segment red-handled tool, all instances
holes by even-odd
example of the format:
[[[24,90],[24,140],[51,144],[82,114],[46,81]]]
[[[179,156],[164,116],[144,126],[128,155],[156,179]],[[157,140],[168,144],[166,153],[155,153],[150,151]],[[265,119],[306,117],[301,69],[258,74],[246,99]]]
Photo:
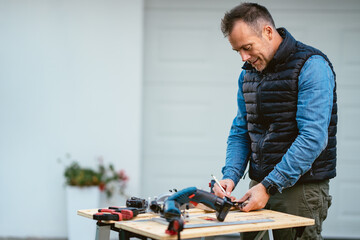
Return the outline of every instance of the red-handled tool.
[[[122,213],[113,211],[115,212],[108,213],[110,212],[100,212],[93,214],[93,219],[96,220],[101,221],[99,220],[109,221],[113,220],[114,221],[121,221],[123,220],[123,216]]]
[[[145,213],[146,211],[146,210],[142,208],[130,207],[122,207],[114,206],[110,206],[109,209],[117,210],[122,209],[132,210],[134,213],[134,215],[139,215],[137,214]]]
[[[101,209],[97,210],[100,212],[104,212],[111,213],[118,212],[122,214],[123,220],[127,220],[131,219],[139,214],[139,211],[135,208],[115,208],[111,209]]]

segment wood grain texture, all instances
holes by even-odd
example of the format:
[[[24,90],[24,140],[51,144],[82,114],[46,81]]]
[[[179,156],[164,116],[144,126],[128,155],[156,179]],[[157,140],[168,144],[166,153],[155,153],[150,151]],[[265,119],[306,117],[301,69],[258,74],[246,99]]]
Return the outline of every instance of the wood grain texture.
[[[181,232],[181,238],[184,239],[209,236],[219,235],[233,233],[265,230],[272,229],[277,229],[295,227],[314,225],[315,221],[311,219],[287,214],[269,210],[260,210],[247,213],[236,211],[230,211],[224,222],[240,221],[244,221],[258,219],[271,219],[275,221],[269,222],[244,224],[236,225],[220,226],[186,229]],[[150,221],[140,221],[142,222],[130,221],[116,222],[114,226],[155,239],[159,239],[163,240],[168,239],[177,239],[177,236],[170,236],[164,232],[167,228],[166,225],[149,220]],[[216,218],[215,213],[199,214],[200,212],[195,213],[190,213],[190,219],[189,224],[204,223],[203,218],[204,216]]]
[[[230,211],[224,222],[243,221],[261,219],[272,219],[272,222],[250,223],[236,225],[220,226],[186,229],[181,232],[181,238],[186,239],[191,238],[211,236],[234,233],[243,232],[268,230],[269,229],[276,229],[314,225],[315,221],[311,219],[292,215],[269,210],[259,210],[246,213],[237,211]],[[155,239],[163,240],[172,239],[177,239],[177,236],[170,236],[164,232],[167,228],[167,225],[152,221],[151,218],[160,216],[148,213],[146,214],[141,214],[132,220],[117,222],[111,221],[108,223],[114,223],[115,227],[139,234]],[[190,220],[186,223],[190,224],[209,223],[213,221],[205,220],[206,219],[216,218],[215,213],[211,212],[206,212],[200,209],[189,209]],[[87,210],[79,210],[78,215],[92,219],[92,214],[97,212],[97,209],[89,209]],[[147,219],[149,221],[142,221]]]

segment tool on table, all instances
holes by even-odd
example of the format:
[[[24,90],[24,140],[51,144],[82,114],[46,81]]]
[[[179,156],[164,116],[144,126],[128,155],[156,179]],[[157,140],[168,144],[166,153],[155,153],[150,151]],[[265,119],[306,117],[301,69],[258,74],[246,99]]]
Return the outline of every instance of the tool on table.
[[[195,206],[199,203],[201,203],[212,209],[216,210],[216,216],[219,221],[223,221],[233,204],[232,202],[205,191],[198,189],[195,187],[190,187],[182,190],[176,193],[171,196],[165,201],[164,208],[164,212],[163,214],[166,219],[170,219],[181,216],[180,208],[183,204],[191,202]]]
[[[93,214],[93,220],[103,221],[101,220],[107,221],[111,221],[109,220],[116,221],[121,221],[123,220],[123,216],[122,213],[118,212],[100,212]]]
[[[139,214],[141,213],[145,213],[147,205],[147,201],[144,199],[133,197],[129,198],[126,203],[127,207],[120,207],[112,206],[107,209],[98,209],[98,213],[93,214],[93,219],[100,221],[101,220],[110,221],[108,220],[118,221],[127,220],[131,219],[135,217]]]
[[[178,239],[180,239],[180,233],[184,228],[184,222],[181,215],[180,207],[185,204],[191,202],[195,206],[199,203],[201,203],[212,209],[216,210],[216,216],[219,221],[224,221],[224,220],[230,209],[233,205],[233,203],[225,198],[221,198],[209,192],[202,190],[198,189],[195,187],[190,187],[182,190],[172,195],[165,201],[162,215],[169,223],[166,233],[173,235],[178,234]]]
[[[109,221],[110,220],[117,221],[128,220],[138,215],[139,211],[136,209],[122,208],[118,208],[116,209],[98,209],[98,213],[93,214],[93,219],[100,221],[101,220]]]
[[[132,197],[126,201],[126,206],[129,207],[133,207],[141,209],[146,209],[148,205],[148,201],[144,199],[135,197]]]
[[[122,209],[130,210],[138,213],[136,215],[143,213],[147,212],[145,211],[147,210],[142,208],[128,207],[121,207],[115,206],[111,206],[107,209],[116,210],[124,210]]]
[[[164,203],[172,194],[173,196],[173,190],[176,194],[177,190],[178,189],[169,190],[169,191],[170,192],[162,194],[153,198],[155,199],[150,202],[149,210],[150,210],[155,213],[159,213],[162,214],[163,210]]]
[[[162,205],[155,200],[153,200],[152,202],[151,200],[150,206],[151,207],[149,207],[152,212],[157,213],[161,213],[163,209],[163,205]]]
[[[115,207],[110,207],[107,209],[98,209],[98,212],[105,212],[109,213],[120,212],[122,215],[124,220],[128,220],[134,218],[132,217],[136,217],[139,213],[145,212],[141,209],[140,209],[132,207],[125,208],[119,207],[121,208]]]

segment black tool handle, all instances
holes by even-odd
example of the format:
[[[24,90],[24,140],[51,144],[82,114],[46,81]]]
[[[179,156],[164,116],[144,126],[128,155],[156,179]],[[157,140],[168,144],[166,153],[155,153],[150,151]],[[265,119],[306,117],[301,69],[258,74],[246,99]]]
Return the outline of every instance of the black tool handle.
[[[209,192],[205,192],[207,191],[197,189],[197,190],[194,194],[194,196],[190,198],[191,203],[192,202],[201,203],[217,211],[219,211],[222,207],[224,203],[224,199],[221,198]]]
[[[113,220],[114,221],[122,221],[123,218],[121,213],[115,212],[109,213],[99,212],[94,214],[93,215],[93,219],[100,221],[100,220],[109,221]]]

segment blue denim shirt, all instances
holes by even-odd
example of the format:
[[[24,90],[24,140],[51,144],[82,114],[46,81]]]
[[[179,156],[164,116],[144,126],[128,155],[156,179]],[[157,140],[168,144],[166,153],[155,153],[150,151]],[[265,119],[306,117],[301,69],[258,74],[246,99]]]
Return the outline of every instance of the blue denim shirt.
[[[333,91],[335,84],[333,72],[324,58],[318,55],[314,55],[307,60],[300,72],[298,83],[298,98],[296,118],[299,134],[281,160],[269,175],[264,179],[276,185],[280,193],[285,188],[293,186],[303,174],[310,170],[313,162],[327,146],[328,132],[333,102]],[[248,161],[248,157],[250,153],[250,140],[247,129],[246,112],[245,104],[242,90],[242,86],[245,70],[243,70],[240,75],[238,82],[239,86],[237,97],[238,109],[237,115],[233,121],[227,143],[226,161],[225,165],[222,169],[223,179],[232,179],[236,185],[244,174]]]

